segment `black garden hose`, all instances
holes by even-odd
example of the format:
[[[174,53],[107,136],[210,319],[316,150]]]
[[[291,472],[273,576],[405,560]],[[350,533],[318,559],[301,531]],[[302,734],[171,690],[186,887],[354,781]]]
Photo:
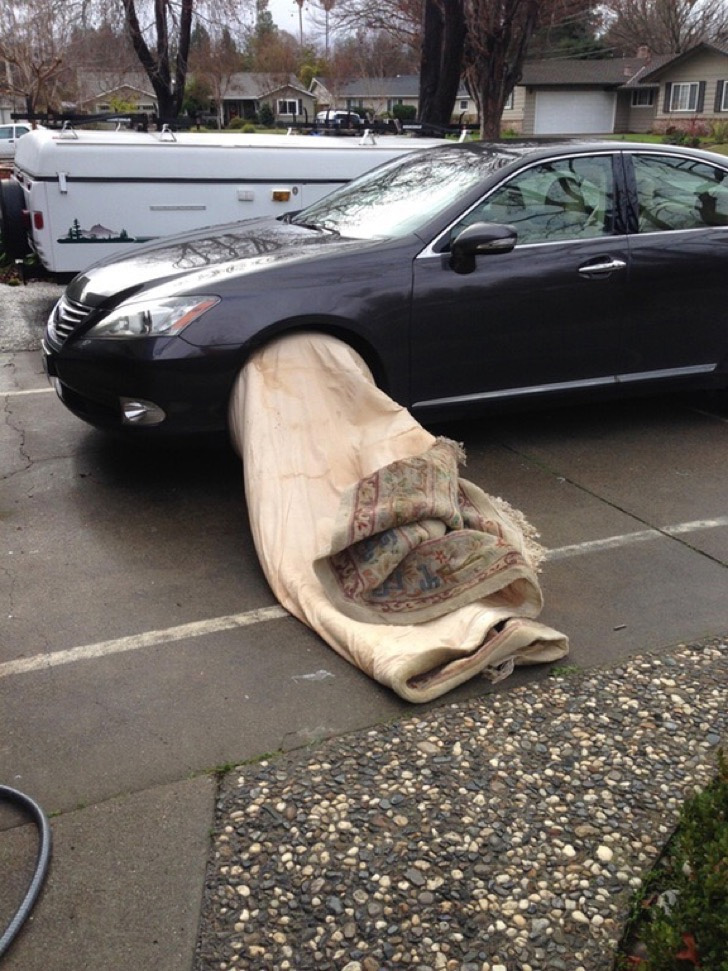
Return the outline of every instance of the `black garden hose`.
[[[4,955],[32,910],[39,894],[49,866],[52,842],[50,825],[43,811],[35,801],[25,794],[10,787],[0,785],[0,798],[16,804],[34,819],[39,833],[39,844],[34,874],[24,898],[10,923],[0,939],[0,959]]]

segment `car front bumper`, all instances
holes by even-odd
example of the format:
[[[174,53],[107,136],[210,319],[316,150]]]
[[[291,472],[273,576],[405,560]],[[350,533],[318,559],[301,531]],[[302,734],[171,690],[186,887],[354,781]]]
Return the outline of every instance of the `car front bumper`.
[[[242,364],[243,356],[239,347],[197,348],[178,337],[154,338],[124,341],[83,339],[55,346],[47,332],[41,344],[44,364],[49,380],[64,405],[79,418],[99,428],[123,431],[141,437],[173,437],[206,435],[226,431],[228,403],[233,384]]]

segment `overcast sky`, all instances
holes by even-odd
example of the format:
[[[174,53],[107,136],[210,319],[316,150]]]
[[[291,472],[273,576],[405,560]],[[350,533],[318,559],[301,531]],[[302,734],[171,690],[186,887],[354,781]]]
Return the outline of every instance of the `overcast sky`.
[[[269,0],[268,7],[274,21],[280,28],[298,37],[299,29],[299,9],[296,0]],[[303,21],[304,33],[311,29],[310,17],[307,13],[308,4],[304,2],[303,11]]]

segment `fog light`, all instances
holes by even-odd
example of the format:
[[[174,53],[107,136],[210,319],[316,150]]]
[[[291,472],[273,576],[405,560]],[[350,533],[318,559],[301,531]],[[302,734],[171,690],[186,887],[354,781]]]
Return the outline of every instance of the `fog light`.
[[[134,398],[120,398],[123,423],[133,425],[155,425],[164,421],[166,417],[165,412],[158,406],[152,402]]]

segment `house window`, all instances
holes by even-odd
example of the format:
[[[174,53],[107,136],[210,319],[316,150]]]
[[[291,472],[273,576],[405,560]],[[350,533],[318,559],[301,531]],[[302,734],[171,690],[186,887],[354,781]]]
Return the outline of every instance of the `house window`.
[[[689,112],[695,112],[697,108],[699,84],[696,82],[688,83],[673,83],[671,91],[670,106],[669,110],[676,112],[680,111]]]
[[[632,107],[652,107],[654,104],[654,89],[650,88],[637,88],[632,91],[632,99],[631,103]]]
[[[512,110],[514,107],[514,94],[513,89],[509,94],[504,104],[504,110]]]
[[[722,96],[720,104],[720,111],[724,112],[728,112],[728,85],[723,82],[722,89]]]
[[[468,101],[467,99],[463,99],[459,101],[459,110],[463,111],[467,110],[468,106]]]
[[[401,98],[393,99],[391,98],[387,100],[387,110],[390,114],[392,111],[394,106],[403,104],[403,99]]]
[[[300,101],[279,99],[277,102],[277,112],[278,116],[282,116],[286,115],[291,116],[302,114],[302,106]]]

